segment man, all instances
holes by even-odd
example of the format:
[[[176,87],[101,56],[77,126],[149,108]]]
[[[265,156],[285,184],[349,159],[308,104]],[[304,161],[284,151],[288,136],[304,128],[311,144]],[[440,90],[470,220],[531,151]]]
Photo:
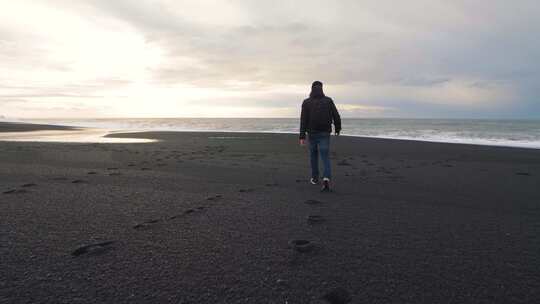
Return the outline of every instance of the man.
[[[303,101],[301,113],[300,134],[300,145],[305,145],[306,133],[309,135],[309,143],[311,166],[311,184],[316,185],[319,181],[319,170],[318,161],[319,151],[323,164],[323,175],[321,191],[330,191],[331,167],[329,156],[330,135],[332,131],[332,123],[334,123],[335,129],[335,135],[338,136],[341,130],[341,121],[340,116],[332,99],[324,95],[323,88],[323,84],[319,81],[313,82],[311,92],[309,98]]]

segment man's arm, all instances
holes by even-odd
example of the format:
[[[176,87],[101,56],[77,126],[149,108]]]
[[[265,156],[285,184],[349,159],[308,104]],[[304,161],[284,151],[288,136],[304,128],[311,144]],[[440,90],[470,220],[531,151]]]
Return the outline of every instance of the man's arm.
[[[308,122],[308,118],[309,112],[308,114],[306,102],[305,100],[302,104],[301,114],[300,121],[300,133],[299,137],[301,141],[302,140],[306,138],[306,130]]]
[[[335,127],[335,133],[338,134],[340,133],[341,129],[341,119],[338,111],[332,99],[330,99],[331,105],[331,109],[333,122]]]

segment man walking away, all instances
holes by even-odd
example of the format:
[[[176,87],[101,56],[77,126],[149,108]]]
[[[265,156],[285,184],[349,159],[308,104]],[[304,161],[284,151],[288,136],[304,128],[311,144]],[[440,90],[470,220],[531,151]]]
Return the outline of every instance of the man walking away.
[[[319,81],[313,82],[311,92],[309,98],[303,101],[301,113],[300,134],[300,145],[305,145],[306,133],[308,133],[311,165],[311,178],[310,182],[314,185],[318,184],[319,180],[319,173],[318,158],[320,153],[321,159],[323,163],[323,179],[321,191],[330,191],[331,167],[329,156],[330,142],[330,135],[332,131],[332,122],[335,127],[335,135],[338,136],[341,130],[341,121],[340,116],[332,99],[324,95],[323,90],[323,84]]]

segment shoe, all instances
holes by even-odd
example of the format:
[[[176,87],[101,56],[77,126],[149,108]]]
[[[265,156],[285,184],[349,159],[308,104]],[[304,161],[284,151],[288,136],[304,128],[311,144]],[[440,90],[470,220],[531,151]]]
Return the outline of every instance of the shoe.
[[[323,178],[322,189],[321,187],[321,192],[329,192],[330,190],[330,179],[328,178]]]
[[[319,182],[318,178],[311,178],[310,181],[311,184],[314,185],[318,184]]]

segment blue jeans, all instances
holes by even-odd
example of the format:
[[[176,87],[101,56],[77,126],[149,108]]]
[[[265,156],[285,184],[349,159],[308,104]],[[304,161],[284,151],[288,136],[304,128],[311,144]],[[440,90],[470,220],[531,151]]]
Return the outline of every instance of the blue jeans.
[[[331,166],[329,156],[330,137],[330,133],[323,132],[321,133],[309,133],[309,140],[310,156],[312,175],[313,178],[319,178],[319,166],[318,164],[319,152],[323,163],[323,178],[331,178]]]

